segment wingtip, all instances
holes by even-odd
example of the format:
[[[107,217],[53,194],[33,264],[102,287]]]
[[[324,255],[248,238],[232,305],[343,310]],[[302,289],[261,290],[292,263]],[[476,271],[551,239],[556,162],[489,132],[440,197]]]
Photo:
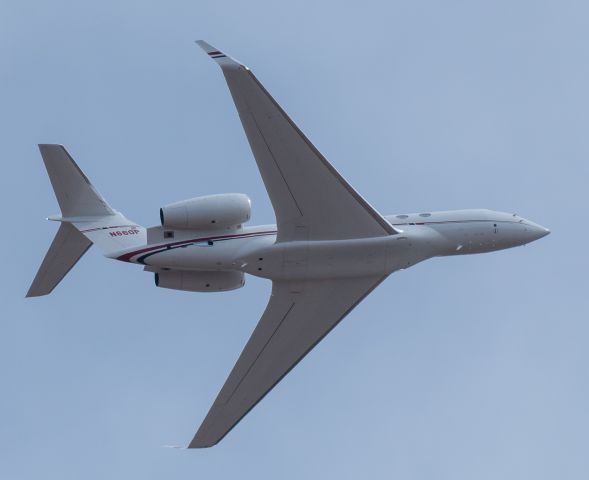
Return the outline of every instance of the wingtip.
[[[249,70],[247,66],[244,65],[240,62],[203,40],[195,40],[195,43],[202,48],[209,57],[210,58],[220,65],[222,69],[229,68],[243,68]]]
[[[38,146],[39,151],[44,160],[51,152],[60,151],[58,150],[64,151],[67,155],[67,151],[64,146],[65,145],[59,144],[40,143]]]
[[[233,428],[238,422],[236,422],[228,428],[219,430],[219,429],[211,431],[210,426],[205,425],[211,412],[216,407],[212,406],[211,410],[203,422],[187,447],[187,449],[204,449],[213,447],[219,443]]]
[[[25,298],[33,298],[47,295],[47,294],[51,292],[40,292],[34,291],[32,287],[26,292]]]
[[[204,444],[206,443],[201,443],[195,442],[194,440],[186,447],[184,448],[192,450],[195,449],[205,449],[210,448],[216,445],[219,442]]]
[[[201,40],[195,40],[195,43],[200,47],[208,54],[211,52],[218,51],[217,49],[210,44],[204,40],[200,39]]]
[[[37,144],[39,149],[52,148],[65,148],[63,144],[47,143],[40,143],[38,144]]]
[[[203,428],[203,426],[206,421],[206,418],[188,445],[186,449],[203,449],[210,448],[214,446],[219,443],[221,439],[225,436],[227,432],[220,436],[216,435],[212,435]]]

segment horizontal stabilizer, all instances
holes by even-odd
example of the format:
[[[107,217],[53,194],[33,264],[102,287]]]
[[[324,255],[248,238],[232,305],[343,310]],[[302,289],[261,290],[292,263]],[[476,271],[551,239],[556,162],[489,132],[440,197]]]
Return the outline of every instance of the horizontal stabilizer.
[[[88,239],[73,226],[69,223],[61,223],[60,227],[51,245],[27,294],[26,297],[33,297],[46,295],[50,293],[59,283],[89,248],[93,243]]]
[[[40,144],[39,148],[58,202],[64,217],[91,216],[102,216],[115,214],[113,210],[94,187],[62,145],[48,144]]]

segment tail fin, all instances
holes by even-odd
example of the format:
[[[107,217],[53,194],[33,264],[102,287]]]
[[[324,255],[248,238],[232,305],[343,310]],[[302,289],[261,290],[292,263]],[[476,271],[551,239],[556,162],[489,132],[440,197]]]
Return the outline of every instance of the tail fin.
[[[45,295],[51,292],[93,243],[107,256],[112,257],[124,250],[146,243],[146,229],[134,224],[120,213],[111,208],[90,182],[62,145],[42,144],[39,148],[58,202],[63,215],[48,218],[62,223],[28,292],[26,297]]]

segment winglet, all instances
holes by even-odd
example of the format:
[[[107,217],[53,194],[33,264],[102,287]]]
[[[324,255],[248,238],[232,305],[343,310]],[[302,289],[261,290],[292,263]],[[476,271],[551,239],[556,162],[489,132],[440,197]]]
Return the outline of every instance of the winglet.
[[[217,49],[205,41],[203,40],[197,40],[195,43],[199,45],[205,52],[223,68],[229,67],[230,68],[242,68],[249,71],[249,68],[233,58],[229,56],[225,53]]]

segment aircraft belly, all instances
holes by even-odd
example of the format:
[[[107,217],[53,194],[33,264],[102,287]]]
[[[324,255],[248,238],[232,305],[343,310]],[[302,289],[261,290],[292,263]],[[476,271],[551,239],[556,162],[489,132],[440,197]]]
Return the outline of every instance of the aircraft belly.
[[[385,237],[344,240],[306,241],[302,239],[298,241],[275,243],[275,236],[268,236],[209,243],[198,243],[162,250],[149,256],[143,260],[144,264],[154,267],[187,270],[240,270],[256,276],[272,279],[318,279],[385,275],[397,270],[409,267],[436,254],[432,249],[431,229],[420,229],[416,231]]]
[[[288,242],[276,244],[262,252],[258,252],[245,260],[246,266],[243,270],[257,276],[274,279],[313,279],[364,276],[379,276],[386,275],[390,270],[390,256],[394,237],[373,238],[335,241]]]

